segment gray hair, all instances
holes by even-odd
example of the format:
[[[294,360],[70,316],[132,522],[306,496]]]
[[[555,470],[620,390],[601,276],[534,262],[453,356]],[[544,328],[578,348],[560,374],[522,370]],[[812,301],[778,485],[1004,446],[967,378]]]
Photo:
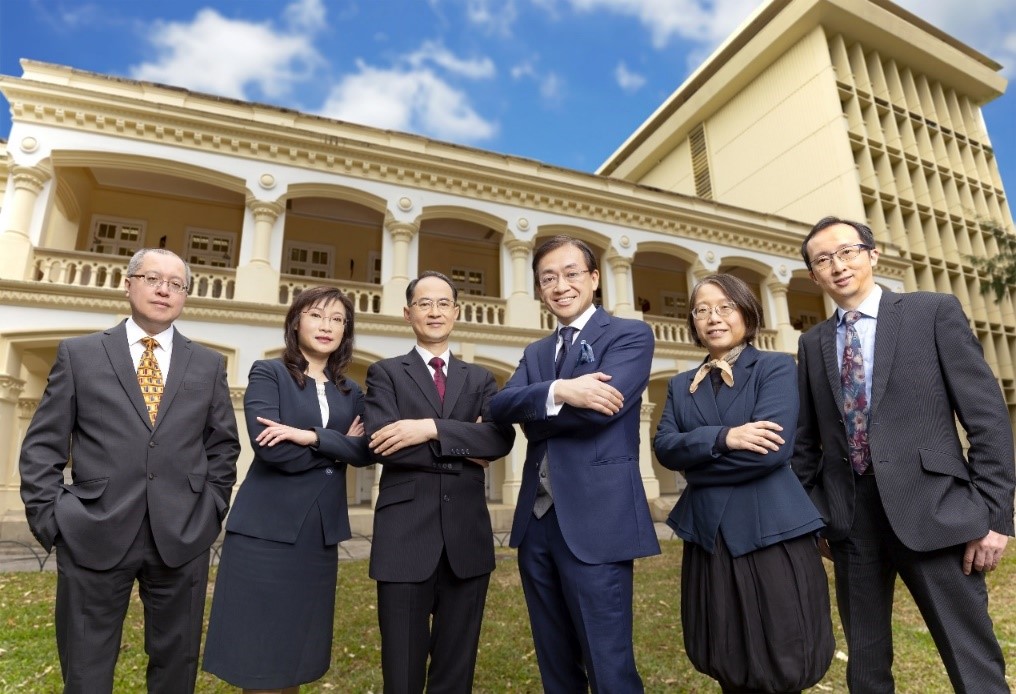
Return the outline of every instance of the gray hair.
[[[183,263],[185,270],[185,284],[190,289],[192,281],[192,273],[189,264],[173,252],[163,248],[142,248],[135,253],[131,258],[127,267],[127,275],[139,274],[138,272],[143,262],[144,256],[149,253],[154,253],[168,255],[178,259]]]

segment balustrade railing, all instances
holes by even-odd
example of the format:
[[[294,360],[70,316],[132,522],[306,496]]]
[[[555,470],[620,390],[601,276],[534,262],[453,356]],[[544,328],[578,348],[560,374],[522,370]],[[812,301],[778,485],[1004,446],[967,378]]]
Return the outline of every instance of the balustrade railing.
[[[279,295],[279,303],[283,305],[289,305],[300,292],[310,287],[323,286],[332,286],[342,290],[350,298],[357,313],[368,313],[377,314],[381,312],[382,289],[380,285],[375,284],[291,275],[283,275],[280,280]]]

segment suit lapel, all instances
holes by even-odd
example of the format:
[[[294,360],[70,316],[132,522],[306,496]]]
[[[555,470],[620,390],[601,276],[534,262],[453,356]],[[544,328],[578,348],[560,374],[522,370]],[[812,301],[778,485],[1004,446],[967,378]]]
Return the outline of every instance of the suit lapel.
[[[549,381],[555,379],[555,349],[558,337],[556,329],[555,331],[540,341],[536,344],[538,368],[541,377],[541,381]]]
[[[717,399],[713,392],[712,385],[708,377],[700,382],[695,392],[690,394],[690,396],[698,409],[703,421],[709,424],[717,424],[721,421],[719,410],[717,406]]]
[[[582,330],[576,335],[565,361],[562,366],[560,378],[571,378],[578,364],[581,354],[581,343],[586,342],[596,354],[595,344],[605,333],[610,321],[610,316],[599,307],[586,323]],[[554,363],[553,354],[550,363]]]
[[[403,364],[407,374],[417,385],[436,413],[440,416],[442,408],[433,379],[427,366],[415,348],[403,358]]]
[[[739,398],[749,379],[752,371],[758,359],[758,351],[749,344],[732,366],[734,385],[728,388],[724,383],[716,397],[716,408],[722,417],[733,403]]]
[[[877,318],[872,371],[871,402],[869,406],[869,413],[873,412],[886,388],[899,335],[903,315],[900,307],[901,295],[890,292],[884,290],[879,305],[879,313]]]
[[[838,315],[834,310],[833,316],[818,326],[821,351],[831,390],[839,411],[842,412],[844,406],[842,388],[838,363],[836,343],[836,335]]]
[[[145,403],[138,382],[137,374],[128,344],[125,325],[125,321],[105,332],[102,341],[112,367],[124,391],[146,425],[152,427]]]
[[[442,416],[446,418],[449,417],[465,385],[467,373],[467,365],[462,361],[451,355],[447,369],[446,390],[442,408]]]
[[[159,404],[159,415],[156,420],[156,428],[161,423],[163,414],[170,406],[179,391],[192,355],[191,342],[188,338],[182,336],[179,330],[173,329],[173,348],[171,362],[171,366],[162,397]]]

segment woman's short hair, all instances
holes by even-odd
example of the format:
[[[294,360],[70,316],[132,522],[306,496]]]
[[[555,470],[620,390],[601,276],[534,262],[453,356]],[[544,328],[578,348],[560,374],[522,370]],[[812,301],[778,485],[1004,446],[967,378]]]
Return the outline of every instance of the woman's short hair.
[[[725,273],[717,273],[705,277],[695,284],[690,296],[688,316],[687,320],[693,342],[700,347],[705,347],[699,338],[693,311],[696,304],[696,297],[699,290],[704,284],[711,284],[719,288],[737,309],[745,324],[745,342],[750,343],[754,341],[762,324],[763,317],[761,305],[749,286],[741,279],[733,275]]]

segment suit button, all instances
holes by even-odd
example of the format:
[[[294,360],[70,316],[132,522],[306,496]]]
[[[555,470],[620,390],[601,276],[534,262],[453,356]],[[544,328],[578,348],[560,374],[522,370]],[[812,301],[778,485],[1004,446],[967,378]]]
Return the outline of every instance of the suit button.
[[[450,496],[446,494],[442,496],[443,501],[448,502],[450,501]]]
[[[152,448],[153,448],[157,445],[156,444],[154,441],[150,441],[149,443],[149,447]]]
[[[334,472],[333,468],[329,467],[330,468],[326,468],[325,473],[327,475],[332,475]]]
[[[148,477],[150,480],[154,480],[156,478],[156,474],[154,473],[149,473]]]

